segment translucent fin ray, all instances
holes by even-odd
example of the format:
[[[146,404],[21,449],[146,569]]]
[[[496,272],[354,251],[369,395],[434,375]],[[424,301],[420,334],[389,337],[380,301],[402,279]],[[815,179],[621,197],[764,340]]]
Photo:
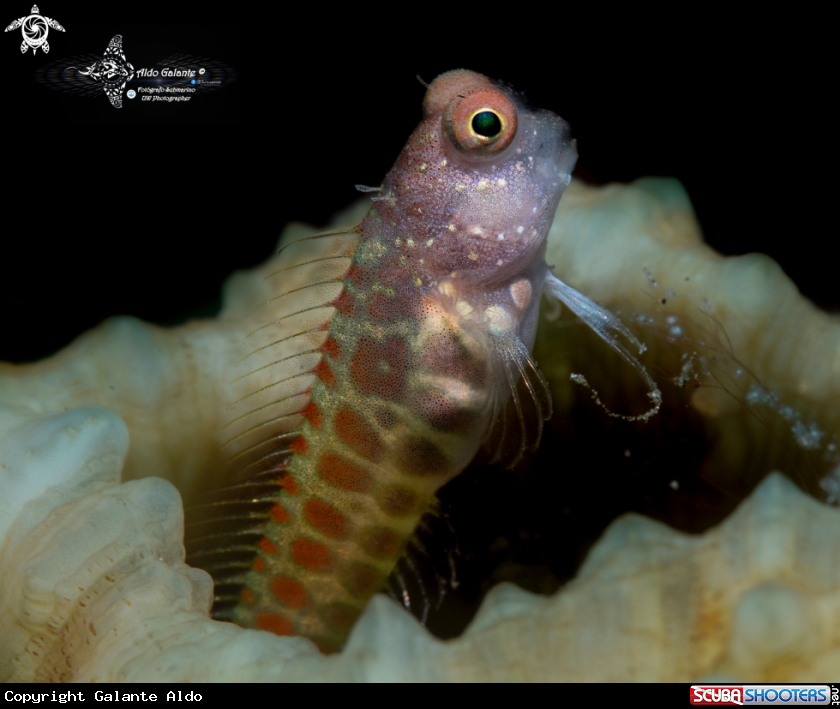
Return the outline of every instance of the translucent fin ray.
[[[516,451],[507,465],[510,469],[520,462],[526,450],[535,451],[541,440],[545,421],[552,415],[551,393],[546,380],[524,343],[515,335],[506,333],[494,335],[494,353],[499,376],[504,377],[508,385],[507,389],[502,388],[494,400],[494,423],[488,432],[490,439],[498,432],[498,441],[490,462],[499,462],[505,449],[516,445]],[[512,427],[518,430],[518,441],[510,439]],[[516,416],[516,421],[513,427],[508,424],[508,416]],[[521,383],[522,391],[518,391]],[[525,406],[530,401],[530,407]]]
[[[640,355],[647,349],[615,315],[563,282],[550,272],[545,280],[545,291],[564,304],[608,344],[616,352],[637,371],[649,388],[648,396],[654,405],[642,415],[630,416],[612,412],[601,402],[596,390],[591,387],[582,375],[572,374],[572,380],[590,389],[595,400],[610,416],[627,420],[646,420],[658,412],[661,404],[661,392],[645,368],[631,352],[619,341],[617,335],[623,336],[639,350]]]

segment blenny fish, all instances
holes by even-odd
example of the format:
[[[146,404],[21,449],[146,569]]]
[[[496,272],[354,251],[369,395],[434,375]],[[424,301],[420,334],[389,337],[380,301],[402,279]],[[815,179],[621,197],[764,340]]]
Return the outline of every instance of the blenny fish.
[[[469,70],[443,73],[428,86],[421,120],[379,189],[368,214],[357,227],[282,243],[278,268],[270,277],[274,294],[256,309],[247,352],[234,379],[230,420],[223,433],[224,450],[230,461],[228,485],[209,493],[192,514],[187,536],[190,563],[208,569],[216,582],[215,616],[246,626],[310,638],[324,651],[339,650],[364,606],[391,573],[424,514],[434,507],[436,491],[463,470],[484,443],[500,452],[502,442],[516,435],[519,451],[535,446],[551,405],[543,377],[529,352],[534,340],[541,294],[546,286],[609,340],[609,327],[628,334],[608,313],[552,276],[544,260],[546,235],[578,154],[567,123],[549,111],[536,109],[510,87]],[[515,416],[504,416],[510,398]],[[526,397],[533,416],[524,416]]]

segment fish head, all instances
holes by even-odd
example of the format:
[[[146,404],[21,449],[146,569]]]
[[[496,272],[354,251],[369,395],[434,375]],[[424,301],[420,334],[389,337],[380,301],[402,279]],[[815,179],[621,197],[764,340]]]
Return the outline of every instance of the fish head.
[[[406,234],[425,245],[421,270],[430,286],[456,271],[461,282],[487,284],[503,281],[525,271],[534,259],[542,257],[545,239],[560,198],[568,182],[578,154],[567,123],[550,111],[533,108],[522,96],[507,86],[472,71],[456,70],[440,75],[429,86],[423,103],[424,115],[384,182],[380,200],[386,202],[382,216],[390,219],[397,234]]]

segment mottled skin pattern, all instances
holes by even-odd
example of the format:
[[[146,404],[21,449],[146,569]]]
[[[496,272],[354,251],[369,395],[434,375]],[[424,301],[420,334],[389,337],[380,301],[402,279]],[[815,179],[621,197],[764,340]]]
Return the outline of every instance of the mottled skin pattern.
[[[250,370],[238,379],[248,383],[233,408],[237,415],[227,443],[236,465],[237,514],[216,517],[220,526],[247,517],[235,540],[220,538],[205,566],[216,573],[217,599],[228,603],[224,616],[247,626],[312,638],[325,651],[339,649],[370,596],[382,586],[441,486],[459,473],[475,455],[520,375],[526,373],[546,267],[543,254],[546,234],[576,157],[566,124],[552,113],[530,109],[518,95],[480,75],[462,70],[441,75],[429,88],[424,103],[425,115],[385,180],[369,214],[355,230],[290,245],[279,284],[303,267],[313,271],[265,306],[269,322],[258,330]],[[498,117],[491,140],[470,130],[477,111],[488,108]],[[249,546],[252,552],[246,569],[230,560]],[[283,373],[283,396],[270,378],[273,369]],[[300,325],[270,334],[290,318],[300,318]],[[306,344],[288,344],[305,337]]]

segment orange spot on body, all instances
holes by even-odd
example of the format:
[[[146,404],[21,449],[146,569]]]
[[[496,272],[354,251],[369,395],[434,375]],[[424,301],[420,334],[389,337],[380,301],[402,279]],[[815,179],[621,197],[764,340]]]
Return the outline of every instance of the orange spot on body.
[[[383,342],[377,341],[370,337],[362,336],[352,359],[350,371],[352,381],[361,394],[378,396],[389,401],[398,401],[403,398],[406,386],[406,372],[409,365],[409,352],[407,344],[400,338],[391,338]]]
[[[399,319],[403,316],[404,304],[394,296],[389,296],[380,292],[372,292],[369,297],[366,311],[368,316],[376,321],[389,322],[393,322]]]
[[[248,603],[253,602],[253,593],[247,589],[243,589],[241,593],[241,598],[243,602]]]
[[[283,523],[289,520],[290,516],[288,510],[278,503],[271,508],[270,513],[275,522],[279,523]]]
[[[382,582],[383,578],[382,574],[374,567],[364,564],[355,562],[349,565],[342,571],[341,576],[345,586],[354,594],[360,596],[367,596],[375,592],[379,587]]]
[[[334,421],[334,428],[341,441],[361,456],[373,462],[379,462],[384,455],[384,447],[376,431],[360,414],[346,406],[341,406],[336,414]]]
[[[267,553],[272,554],[277,552],[277,548],[268,538],[264,537],[259,543],[260,548]]]
[[[260,572],[264,571],[266,567],[265,563],[261,558],[257,558],[254,562],[253,567],[255,571]]]
[[[289,445],[289,449],[300,455],[305,455],[308,451],[309,447],[308,443],[304,437],[301,436],[296,439]]]
[[[430,477],[447,475],[451,472],[446,457],[433,443],[423,438],[415,436],[408,436],[403,440],[397,452],[400,467],[403,472],[409,475],[414,475],[422,477]]]
[[[288,619],[279,615],[269,614],[259,614],[256,619],[256,624],[258,629],[265,630],[280,636],[286,636],[295,635],[293,623]]]
[[[277,577],[272,582],[271,589],[274,596],[283,603],[290,609],[299,609],[308,605],[309,601],[308,595],[303,585],[297,581],[284,577]]]
[[[328,625],[340,630],[349,630],[353,625],[360,614],[360,609],[347,604],[336,603],[321,609],[319,614]]]
[[[290,496],[296,495],[298,491],[298,487],[297,483],[291,475],[287,474],[280,479],[278,483],[280,487],[284,489]]]
[[[351,492],[367,492],[373,485],[373,476],[356,464],[334,453],[325,453],[320,457],[316,468],[320,477],[334,487]]]
[[[308,570],[315,571],[323,570],[329,567],[331,563],[330,553],[327,547],[322,543],[303,537],[299,537],[292,542],[291,547],[292,558],[295,563]]]
[[[332,337],[329,337],[320,348],[322,352],[328,353],[333,360],[339,359],[341,355],[341,347],[337,340]]]
[[[336,508],[328,503],[318,499],[313,499],[306,502],[304,506],[304,515],[308,523],[314,528],[318,530],[328,537],[335,538],[340,538],[346,535],[347,529],[347,521],[344,515]]]
[[[335,374],[327,363],[323,358],[318,364],[313,371],[318,378],[328,386],[334,386],[336,379]]]
[[[333,301],[333,305],[339,313],[346,317],[351,318],[355,317],[357,306],[357,302],[354,296],[353,297],[346,288],[337,299]]]
[[[310,424],[315,429],[320,429],[323,421],[321,412],[314,403],[310,402],[301,412],[303,416]]]
[[[361,535],[360,545],[369,554],[374,557],[383,559],[392,557],[400,552],[402,545],[402,537],[394,531],[384,527],[366,528]]]
[[[420,507],[420,498],[415,492],[407,488],[396,486],[388,486],[376,495],[376,500],[381,510],[390,516],[398,518],[403,517],[415,512]]]

